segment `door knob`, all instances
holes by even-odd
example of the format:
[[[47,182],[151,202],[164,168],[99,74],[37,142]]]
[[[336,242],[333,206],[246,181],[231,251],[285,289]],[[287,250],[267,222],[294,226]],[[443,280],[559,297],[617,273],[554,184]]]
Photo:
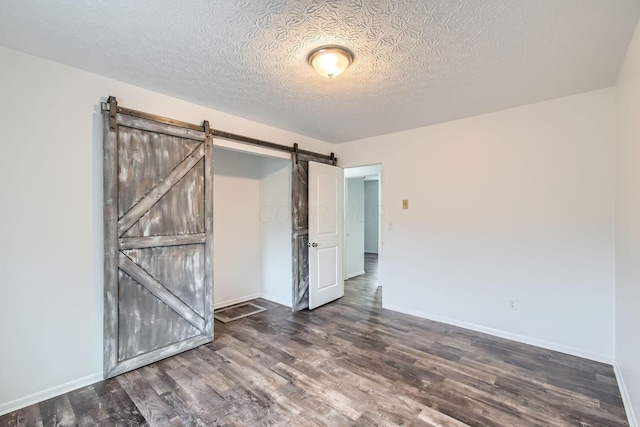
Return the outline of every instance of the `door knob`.
[[[307,245],[309,247],[318,247],[318,244],[314,242],[312,243],[313,242],[308,242]]]

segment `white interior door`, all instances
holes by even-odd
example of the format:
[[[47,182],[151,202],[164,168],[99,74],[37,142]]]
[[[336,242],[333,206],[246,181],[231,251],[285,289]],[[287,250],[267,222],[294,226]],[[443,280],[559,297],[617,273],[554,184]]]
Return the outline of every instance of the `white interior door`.
[[[343,263],[343,225],[344,179],[343,170],[337,167],[310,161],[308,178],[309,190],[309,308],[313,309],[344,296]]]

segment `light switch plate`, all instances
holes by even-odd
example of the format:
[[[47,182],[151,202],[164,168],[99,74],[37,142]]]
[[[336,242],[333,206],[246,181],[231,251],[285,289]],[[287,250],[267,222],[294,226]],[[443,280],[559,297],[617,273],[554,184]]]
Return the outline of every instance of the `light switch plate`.
[[[403,207],[403,209],[408,209],[409,205],[409,200],[407,199],[403,199],[402,205]]]

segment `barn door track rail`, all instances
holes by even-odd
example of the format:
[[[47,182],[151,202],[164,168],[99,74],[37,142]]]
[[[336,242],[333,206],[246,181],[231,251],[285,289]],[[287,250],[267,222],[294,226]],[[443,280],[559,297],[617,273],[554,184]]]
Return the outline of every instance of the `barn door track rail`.
[[[298,143],[291,146],[275,143],[208,127],[208,122],[206,122],[207,128],[205,133],[214,137],[231,140],[239,142],[291,153],[293,158],[297,161],[298,155],[304,155],[309,157],[331,162],[335,166],[338,160],[333,152],[328,155],[298,148]],[[179,127],[198,132],[202,132],[204,126],[172,119],[144,112],[137,111],[119,106],[115,97],[109,96],[106,103],[102,103],[102,111],[110,111],[110,118],[109,125],[111,131],[117,130],[116,113],[117,113],[154,121]]]

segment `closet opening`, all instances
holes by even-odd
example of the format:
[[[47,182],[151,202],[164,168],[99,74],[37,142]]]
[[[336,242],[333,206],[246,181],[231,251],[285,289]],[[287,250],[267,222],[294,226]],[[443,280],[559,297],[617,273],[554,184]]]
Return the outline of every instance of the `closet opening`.
[[[259,298],[290,307],[292,306],[292,228],[291,209],[292,201],[291,176],[291,159],[288,153],[214,139],[214,248],[213,253],[214,275],[214,306],[216,310]]]

